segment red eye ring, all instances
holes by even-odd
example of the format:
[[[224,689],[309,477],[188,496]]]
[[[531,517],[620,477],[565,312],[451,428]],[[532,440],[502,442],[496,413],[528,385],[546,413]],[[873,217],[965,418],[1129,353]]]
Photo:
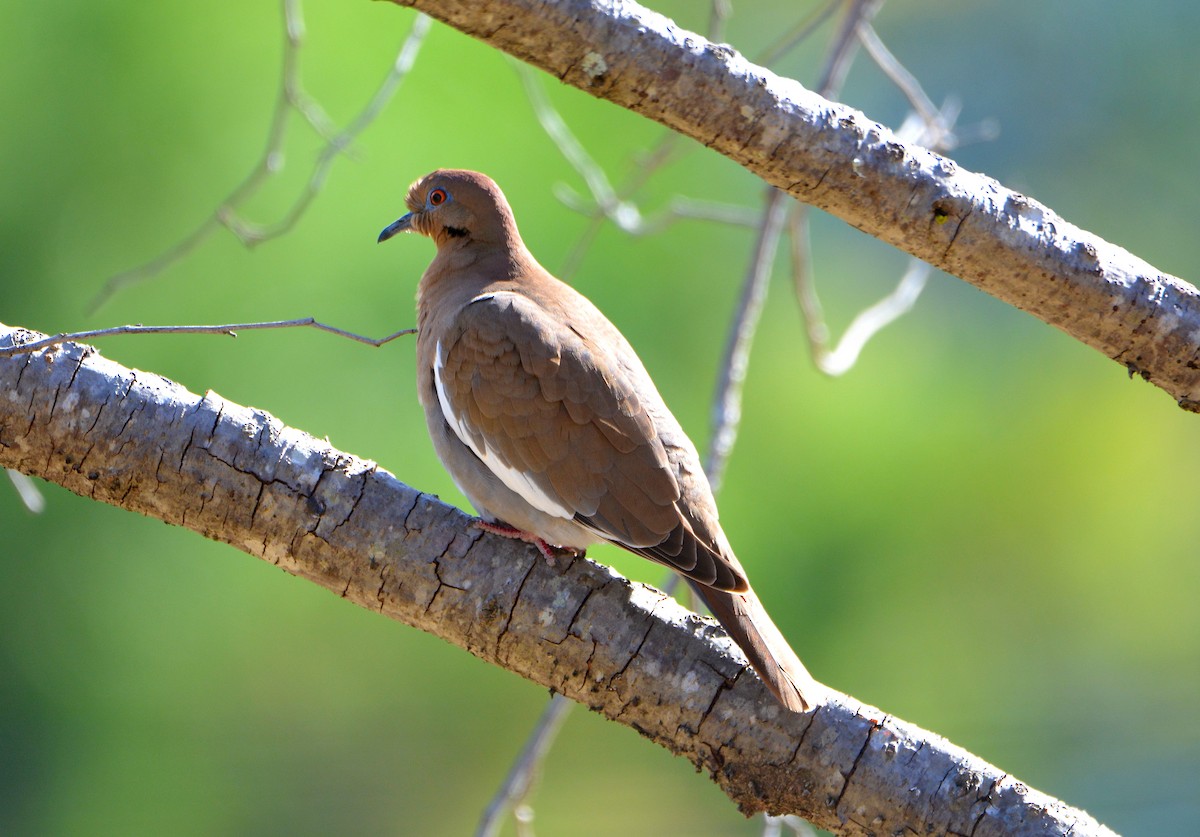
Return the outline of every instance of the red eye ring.
[[[428,197],[428,203],[432,206],[436,207],[442,205],[446,200],[448,196],[446,192],[443,189],[439,188],[431,191]]]

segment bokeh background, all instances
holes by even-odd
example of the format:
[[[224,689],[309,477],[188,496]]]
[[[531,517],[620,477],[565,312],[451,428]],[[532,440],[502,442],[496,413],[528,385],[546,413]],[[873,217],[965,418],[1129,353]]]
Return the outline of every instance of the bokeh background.
[[[847,377],[831,381],[813,370],[781,261],[750,370],[741,435],[721,497],[725,526],[774,616],[819,678],[938,733],[1127,834],[1186,834],[1200,818],[1200,606],[1197,419],[1101,355],[949,276],[935,276],[915,312],[879,336]],[[417,631],[379,618],[230,548],[46,485],[47,512],[33,517],[0,481],[0,832],[7,834],[468,834],[546,700],[545,691]],[[85,309],[107,276],[156,256],[204,220],[261,153],[277,88],[283,36],[278,2],[6,4],[0,15],[0,283],[0,321],[50,331],[121,324],[226,322],[308,316],[376,336],[413,323],[413,290],[433,246],[412,236],[375,246],[376,232],[399,215],[407,183],[439,165],[485,169],[506,188],[531,248],[551,270],[561,265],[587,223],[553,198],[554,184],[583,185],[537,125],[507,58],[437,24],[407,82],[291,234],[249,252],[222,232],[154,280],[121,292],[94,314]],[[1174,274],[1194,278],[1200,256],[1195,45],[1200,5],[1094,0],[1031,4],[891,2],[877,19],[879,33],[935,98],[962,97],[964,124],[996,119],[1000,136],[952,154]],[[101,343],[104,355],[259,408],[461,505],[428,444],[414,395],[411,341],[374,350],[313,331],[218,337],[124,337]],[[647,239],[604,230],[574,280],[637,345],[670,404],[703,448],[715,370],[753,232],[686,222]],[[708,780],[627,730],[577,710],[550,756],[535,803],[539,834],[757,834]],[[388,3],[308,1],[303,76],[308,90],[343,125],[370,98],[415,16]],[[814,263],[835,332],[895,283],[906,257],[831,219],[818,219]],[[542,76],[543,86],[590,151],[618,179],[661,129]],[[650,210],[679,194],[755,206],[761,184],[729,161],[698,147],[654,178],[641,196]],[[812,4],[736,0],[726,39],[753,57]],[[252,219],[273,220],[303,186],[320,141],[295,124],[284,172],[249,205]],[[842,99],[897,126],[907,108],[878,70],[859,57]],[[812,84],[832,30],[828,25],[775,68]],[[692,30],[705,27],[707,3],[655,0],[652,5]],[[652,583],[661,571],[600,548],[593,556]]]

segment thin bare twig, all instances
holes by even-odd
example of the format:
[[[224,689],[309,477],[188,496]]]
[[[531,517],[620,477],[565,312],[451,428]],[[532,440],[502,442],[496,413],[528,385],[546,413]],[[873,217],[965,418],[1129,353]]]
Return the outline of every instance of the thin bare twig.
[[[739,302],[733,318],[723,354],[717,386],[713,397],[712,428],[705,469],[714,491],[719,490],[727,461],[735,442],[741,417],[742,394],[751,349],[765,299],[768,283],[787,213],[787,195],[772,186],[766,196],[759,232],[746,273]]]
[[[941,115],[939,110],[925,92],[917,79],[891,52],[868,21],[861,21],[857,29],[857,37],[875,63],[906,97],[913,109],[923,121],[931,125],[937,124]]]
[[[854,58],[858,42],[857,33],[862,23],[871,21],[883,4],[885,0],[850,0],[848,11],[835,38],[817,85],[817,90],[822,96],[835,98],[842,86]]]
[[[490,801],[476,830],[476,837],[494,837],[500,830],[505,813],[510,810],[514,811],[525,803],[540,772],[540,767],[573,703],[561,695],[555,694],[548,703],[500,788]]]
[[[725,27],[732,14],[732,0],[711,0],[709,20],[707,31],[708,38],[716,43],[724,40]]]
[[[303,192],[279,221],[268,225],[239,224],[236,233],[247,246],[253,246],[284,234],[292,229],[322,189],[330,168],[337,157],[350,147],[359,134],[369,126],[382,112],[414,65],[421,46],[433,22],[428,16],[419,13],[390,71],[367,104],[345,129],[330,139],[318,155],[312,172]]]
[[[573,274],[605,222],[610,221],[627,234],[636,236],[654,234],[683,219],[711,221],[751,227],[757,223],[757,215],[753,210],[740,206],[680,197],[673,198],[666,208],[646,217],[630,198],[645,184],[646,180],[676,153],[675,134],[667,134],[662,141],[639,161],[631,178],[620,190],[614,188],[603,168],[594,160],[551,104],[534,73],[526,64],[513,63],[539,123],[567,161],[583,179],[591,196],[589,201],[563,184],[555,187],[555,195],[567,207],[589,217],[591,222],[569,254],[560,273],[567,279]]]
[[[634,164],[628,177],[616,194],[619,201],[628,202],[656,172],[690,149],[692,146],[681,146],[679,134],[665,130],[658,142],[647,151],[635,154]],[[564,188],[555,192],[561,201],[566,194],[574,198],[580,212],[590,218],[590,223],[572,248],[561,269],[564,278],[569,278],[577,268],[606,221],[612,220],[600,207],[593,196],[593,204],[589,207],[572,191]],[[696,209],[696,217],[703,220],[713,220],[718,213],[716,204],[708,204],[706,210]],[[731,204],[726,210],[731,213],[744,210]],[[659,228],[665,227],[667,222],[660,224]],[[665,214],[669,215],[671,208]],[[690,199],[682,198],[685,202]]]
[[[757,60],[757,63],[770,66],[805,40],[831,16],[841,4],[843,0],[830,0],[822,6],[816,8],[762,53]]]
[[[894,290],[878,302],[858,313],[834,348],[830,349],[830,335],[812,277],[808,243],[809,235],[806,206],[796,205],[789,217],[789,233],[795,290],[805,324],[813,362],[821,372],[833,377],[840,376],[853,367],[866,343],[878,332],[912,308],[926,284],[931,268],[926,262],[911,258],[908,268]]]
[[[45,508],[45,499],[30,477],[18,471],[11,469],[5,470],[21,501],[28,511],[34,514],[41,514]]]
[[[381,338],[371,338],[322,323],[311,317],[301,319],[214,325],[184,325],[148,326],[137,324],[57,334],[6,347],[0,347],[0,357],[34,352],[69,342],[79,342],[101,337],[132,334],[222,334],[235,337],[239,331],[308,327],[331,333],[372,346],[379,347],[400,337],[416,333],[416,328],[404,329]]]
[[[858,27],[857,36],[872,59],[906,97],[913,111],[897,131],[898,136],[940,152],[952,150],[965,142],[994,139],[999,129],[994,120],[985,120],[957,132],[954,126],[961,109],[958,99],[948,99],[940,109],[932,101],[915,77],[886,46],[869,22],[863,21]]]
[[[895,289],[886,297],[858,314],[835,347],[830,349],[830,334],[816,290],[811,263],[809,216],[807,207],[795,203],[789,217],[793,281],[814,363],[825,375],[838,376],[852,368],[867,342],[883,328],[911,309],[925,286],[930,270],[926,263],[914,259]],[[933,142],[954,142],[952,128],[957,109],[938,110],[916,80],[885,47],[869,22],[883,4],[877,0],[856,0],[840,30],[838,46],[831,54],[819,90],[823,96],[835,96],[845,76],[855,43],[862,43],[871,57],[908,98],[920,120],[912,123],[910,130]]]
[[[935,105],[915,77],[886,46],[869,22],[862,22],[858,28],[857,36],[873,60],[907,99],[913,111],[897,131],[897,136],[940,152],[949,151],[967,142],[992,140],[999,133],[995,120],[985,120],[962,129],[956,129],[955,124],[961,110],[961,103],[955,98],[949,98],[940,108]]]
[[[625,219],[625,214],[631,212],[636,215],[636,208],[622,206],[602,167],[592,158],[550,102],[534,74],[532,69],[526,64],[510,59],[539,123],[567,161],[583,178],[599,207],[621,227],[636,222],[632,219]]]
[[[767,193],[759,233],[743,285],[742,295],[732,321],[713,401],[713,425],[706,468],[713,487],[721,485],[725,465],[735,443],[741,416],[741,397],[752,346],[780,236],[787,215],[785,195],[772,187]],[[840,86],[853,59],[856,32],[860,23],[869,20],[881,7],[883,0],[854,0],[830,50],[821,78],[820,86],[823,91],[830,91]]]
[[[595,203],[587,200],[564,184],[559,183],[551,187],[555,197],[568,208],[602,222],[606,220],[614,221],[623,232],[634,236],[658,234],[680,220],[703,220],[731,226],[757,227],[761,213],[750,207],[696,199],[681,195],[671,198],[666,208],[645,217],[633,206],[636,218],[613,216],[597,213]],[[618,190],[615,194],[619,203],[626,205],[622,197],[624,190]]]
[[[285,38],[280,88],[272,115],[264,150],[249,173],[199,226],[158,256],[143,264],[112,275],[89,304],[89,312],[94,312],[118,291],[127,286],[154,277],[185,257],[223,226],[250,248],[286,232],[294,226],[323,186],[329,169],[336,157],[346,152],[357,135],[378,116],[414,63],[418,51],[431,24],[427,16],[419,13],[387,76],[370,101],[344,131],[337,132],[331,120],[313,99],[305,93],[300,84],[299,57],[305,29],[299,0],[283,0]],[[282,170],[289,117],[294,109],[326,142],[316,161],[305,189],[279,222],[268,225],[251,224],[238,216],[238,208],[272,176]]]
[[[272,117],[271,136],[277,137],[278,143],[273,146],[282,156],[282,141],[285,132],[289,106],[299,112],[314,130],[324,139],[328,141],[336,130],[334,122],[314,98],[308,95],[300,83],[299,57],[306,31],[300,0],[283,0],[283,9],[285,29],[285,39],[279,103]],[[269,161],[276,165],[282,165],[282,157]]]
[[[782,831],[785,826],[796,837],[816,837],[817,833],[816,828],[804,819],[794,815],[773,816],[764,814],[764,825],[762,837],[782,837]]]

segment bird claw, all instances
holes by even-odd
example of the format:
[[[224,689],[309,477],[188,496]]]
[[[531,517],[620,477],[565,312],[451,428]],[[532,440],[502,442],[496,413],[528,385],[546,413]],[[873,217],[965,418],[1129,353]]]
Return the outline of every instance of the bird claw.
[[[475,527],[487,532],[506,538],[520,540],[536,546],[551,567],[556,569],[560,558],[573,558],[583,557],[586,552],[582,550],[550,544],[543,539],[533,534],[501,522],[494,522],[477,519],[472,523]]]
[[[541,538],[537,538],[534,542],[537,547],[552,568],[558,568],[558,561],[562,558],[573,560],[584,556],[584,551],[572,548],[553,545],[548,543]]]

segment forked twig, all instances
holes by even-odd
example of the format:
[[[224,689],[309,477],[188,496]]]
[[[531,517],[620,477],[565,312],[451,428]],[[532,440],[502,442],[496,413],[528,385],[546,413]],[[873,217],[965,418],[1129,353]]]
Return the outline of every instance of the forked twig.
[[[864,21],[860,23],[857,29],[857,37],[875,63],[905,96],[913,109],[923,122],[932,126],[939,124],[941,117],[939,110],[925,92],[917,79],[895,56],[887,47],[869,22]]]
[[[955,130],[955,125],[960,109],[959,101],[951,98],[939,109],[925,92],[917,79],[888,49],[869,22],[859,24],[857,36],[870,56],[894,85],[904,94],[913,110],[911,117],[897,130],[897,134],[905,139],[941,152],[948,151],[970,141],[985,141],[994,139],[999,132],[995,120],[985,120],[964,129]]]
[[[926,284],[931,268],[928,264],[917,259],[911,259],[908,268],[894,290],[878,302],[858,313],[834,348],[830,348],[831,337],[813,281],[809,247],[808,209],[796,204],[789,216],[789,234],[795,291],[805,324],[812,360],[820,371],[832,377],[840,376],[851,369],[868,341],[881,330],[913,307]]]
[[[633,174],[621,189],[614,188],[603,168],[594,160],[549,101],[536,76],[527,65],[514,62],[514,67],[520,78],[530,104],[539,123],[563,156],[584,181],[590,194],[590,201],[560,183],[555,189],[555,195],[567,207],[590,218],[591,222],[571,250],[560,272],[564,278],[570,278],[607,220],[613,223],[624,233],[637,236],[657,233],[680,220],[703,220],[726,224],[751,227],[757,225],[757,212],[746,207],[678,196],[670,200],[667,207],[647,217],[631,199],[650,177],[676,154],[678,135],[667,132],[659,143],[639,160]],[[720,14],[714,11],[714,20],[723,20]]]
[[[418,15],[388,74],[366,106],[343,131],[337,132],[329,118],[301,87],[299,77],[299,54],[303,43],[304,27],[299,0],[283,0],[285,39],[280,87],[263,152],[249,173],[207,218],[175,244],[150,261],[110,276],[87,307],[94,312],[118,291],[127,286],[156,276],[189,254],[221,227],[228,229],[246,246],[251,247],[288,232],[302,216],[323,186],[329,169],[336,157],[347,151],[353,141],[382,111],[415,62],[418,51],[431,25],[430,19],[422,13]],[[243,220],[238,214],[239,206],[258,190],[267,179],[282,169],[289,117],[293,110],[301,114],[326,142],[318,156],[304,190],[279,221],[268,225],[256,225]]]
[[[431,26],[431,18],[418,13],[411,30],[389,72],[367,104],[345,129],[331,138],[319,153],[306,186],[294,203],[279,221],[266,225],[239,224],[236,233],[245,244],[253,246],[284,234],[292,229],[322,189],[331,166],[336,158],[350,147],[353,142],[383,111],[402,82],[414,65],[420,48]]]
[[[831,376],[841,376],[854,365],[867,342],[882,329],[912,308],[926,284],[931,269],[927,263],[913,259],[893,291],[878,302],[858,313],[835,346],[831,347],[831,337],[815,287],[810,259],[808,209],[797,204],[790,215],[789,224],[795,290],[805,324],[813,362],[820,371]],[[959,108],[956,102],[949,102],[939,109],[925,92],[918,81],[885,46],[865,16],[853,26],[845,25],[842,32],[852,31],[874,61],[905,96],[913,109],[913,117],[905,121],[898,134],[937,150],[947,150],[962,141],[963,136],[953,130]],[[984,122],[973,132],[980,138],[995,135],[994,124]],[[824,90],[825,95],[834,94],[834,90]],[[831,73],[827,79],[832,81],[837,77]]]
[[[101,337],[132,334],[222,334],[235,337],[239,331],[308,327],[331,333],[369,345],[379,347],[400,337],[417,333],[415,328],[404,329],[381,338],[371,338],[319,322],[311,317],[301,319],[214,325],[185,325],[147,326],[138,324],[57,334],[6,347],[0,347],[0,357],[34,352],[69,342],[79,342]]]

